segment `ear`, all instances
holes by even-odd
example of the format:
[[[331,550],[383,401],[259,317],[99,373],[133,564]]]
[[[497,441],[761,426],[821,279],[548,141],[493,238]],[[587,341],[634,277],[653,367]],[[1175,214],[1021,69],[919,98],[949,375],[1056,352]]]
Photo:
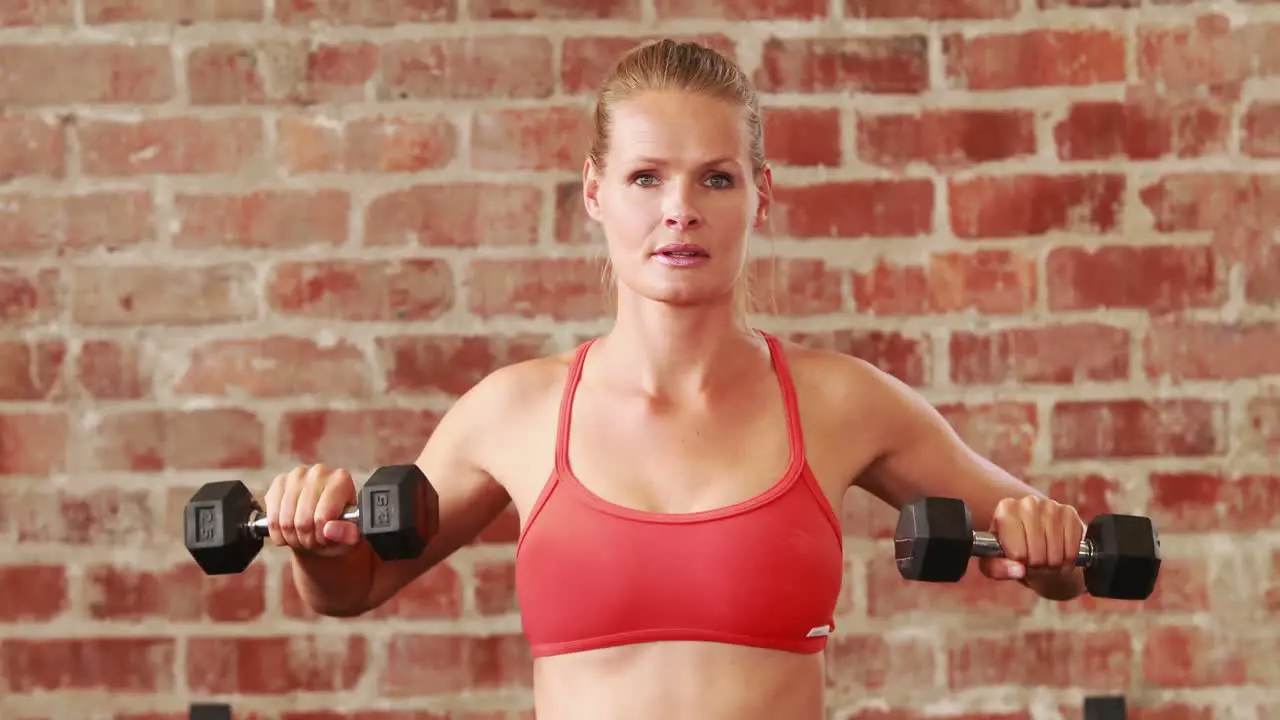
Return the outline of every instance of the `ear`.
[[[762,169],[757,183],[758,205],[754,220],[754,227],[758,229],[766,225],[772,209],[772,175],[770,166],[766,163]]]
[[[582,184],[584,205],[589,216],[593,219],[600,221],[601,215],[599,196],[600,180],[599,175],[589,157],[584,163]]]

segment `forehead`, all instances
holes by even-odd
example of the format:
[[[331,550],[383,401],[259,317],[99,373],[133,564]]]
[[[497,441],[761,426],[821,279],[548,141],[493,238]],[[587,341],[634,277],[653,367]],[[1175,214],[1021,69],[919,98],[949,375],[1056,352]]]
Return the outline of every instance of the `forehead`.
[[[611,151],[622,157],[633,156],[659,157],[697,161],[706,157],[725,156],[740,157],[746,150],[745,109],[730,102],[697,94],[673,92],[645,92],[614,105],[612,116]]]

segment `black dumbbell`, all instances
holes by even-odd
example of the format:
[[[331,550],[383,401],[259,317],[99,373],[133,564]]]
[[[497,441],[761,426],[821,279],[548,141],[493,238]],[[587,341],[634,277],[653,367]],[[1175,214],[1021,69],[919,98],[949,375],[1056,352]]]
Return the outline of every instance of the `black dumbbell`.
[[[345,508],[342,519],[358,523],[363,537],[379,557],[385,560],[409,559],[419,557],[438,529],[438,495],[416,464],[383,467],[374,472],[359,492],[358,506]],[[186,506],[184,516],[185,541],[188,551],[207,575],[240,573],[253,561],[269,535],[266,514],[245,485],[238,481],[220,481],[205,484],[194,494]]]
[[[965,575],[970,557],[1004,557],[1003,550],[994,534],[973,530],[971,515],[963,500],[930,496],[903,506],[895,532],[895,561],[903,579],[931,582],[957,582]],[[1153,591],[1161,564],[1159,540],[1150,519],[1141,516],[1105,514],[1097,516],[1089,525],[1076,557],[1076,565],[1084,567],[1086,588],[1095,597],[1144,601]]]
[[[194,703],[189,706],[189,711],[188,720],[232,720],[231,706],[227,704],[211,703]]]
[[[1116,696],[1094,696],[1085,698],[1083,705],[1083,720],[1126,720],[1127,715],[1126,698],[1122,695]]]

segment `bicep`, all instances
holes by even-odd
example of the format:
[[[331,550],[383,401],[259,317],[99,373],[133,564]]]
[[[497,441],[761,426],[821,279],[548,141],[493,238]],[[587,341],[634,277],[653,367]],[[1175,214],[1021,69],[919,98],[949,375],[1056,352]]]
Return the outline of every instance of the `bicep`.
[[[886,419],[880,439],[882,451],[856,484],[897,509],[920,497],[944,496],[964,500],[970,511],[975,529],[984,529],[990,526],[998,503],[1005,498],[1017,498],[1041,493],[973,450],[946,421],[944,417],[918,393],[895,379],[886,376],[878,382],[882,387],[875,393],[878,416]]]
[[[474,395],[465,395],[445,413],[427,440],[415,463],[424,473],[437,495],[439,518],[437,534],[429,541],[422,555],[415,559],[377,563],[370,592],[369,605],[374,608],[385,602],[402,588],[475,539],[509,505],[510,499],[505,489],[483,468],[478,456],[476,429],[482,426],[483,401]]]

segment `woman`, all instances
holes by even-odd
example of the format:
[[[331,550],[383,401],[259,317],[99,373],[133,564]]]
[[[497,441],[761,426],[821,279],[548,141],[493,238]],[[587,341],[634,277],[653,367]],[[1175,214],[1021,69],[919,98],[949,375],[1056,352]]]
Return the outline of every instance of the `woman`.
[[[981,561],[988,577],[1019,580],[1044,597],[1065,600],[1082,593],[1082,577],[1072,563],[1085,529],[1075,510],[1045,498],[969,450],[933,408],[892,377],[853,357],[786,343],[747,326],[744,275],[750,231],[768,221],[772,179],[764,157],[759,104],[742,72],[721,55],[700,46],[666,41],[642,46],[623,57],[599,94],[594,141],[584,167],[584,203],[605,233],[618,304],[612,331],[568,353],[520,363],[493,372],[457,401],[430,438],[417,462],[440,494],[440,533],[420,561],[381,564],[358,539],[354,525],[332,519],[356,497],[350,473],[316,465],[277,477],[265,499],[274,543],[294,548],[294,577],[303,599],[319,613],[344,617],[370,611],[474,537],[511,502],[522,520],[516,565],[519,606],[534,656],[535,712],[540,720],[655,718],[820,720],[825,717],[823,655],[843,574],[839,503],[854,483],[896,507],[922,494],[966,499],[977,525],[997,532],[1008,558]]]

